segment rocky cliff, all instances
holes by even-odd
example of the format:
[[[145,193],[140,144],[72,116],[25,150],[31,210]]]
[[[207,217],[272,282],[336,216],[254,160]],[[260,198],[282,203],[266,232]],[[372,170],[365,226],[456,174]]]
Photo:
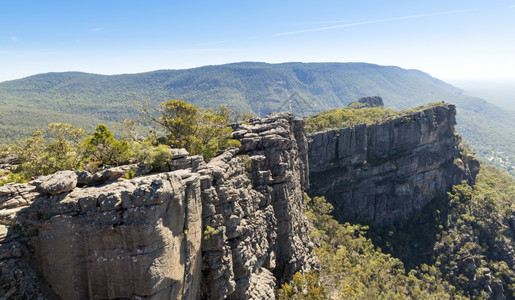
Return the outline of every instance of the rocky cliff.
[[[368,126],[364,124],[348,128],[317,133],[309,136],[309,147],[310,187],[308,193],[312,195],[325,195],[327,200],[333,204],[335,217],[342,221],[372,221],[379,224],[388,223],[406,219],[415,211],[419,210],[437,196],[449,192],[452,186],[464,180],[472,182],[479,165],[474,159],[462,156],[459,144],[460,138],[454,130],[456,110],[454,105],[443,104],[432,107],[379,124]]]
[[[0,299],[165,299],[273,299],[278,284],[290,278],[295,272],[316,267],[316,262],[310,253],[313,246],[309,239],[308,226],[303,207],[303,188],[307,183],[307,145],[302,122],[289,115],[275,115],[235,127],[234,135],[242,141],[242,148],[227,150],[207,164],[198,156],[189,157],[185,151],[174,150],[174,159],[169,162],[170,172],[147,175],[128,180],[122,178],[132,167],[112,169],[92,175],[86,172],[63,171],[25,184],[8,184],[0,188]]]
[[[363,125],[320,133],[306,138],[303,121],[288,114],[277,114],[233,126],[235,138],[241,141],[242,147],[226,150],[207,163],[199,156],[189,156],[185,150],[173,149],[173,159],[168,163],[169,171],[156,174],[145,174],[145,168],[127,166],[106,170],[96,174],[74,171],[64,171],[23,184],[8,184],[0,188],[0,299],[274,299],[277,287],[296,272],[317,268],[317,263],[311,252],[314,246],[309,239],[309,225],[304,214],[303,191],[311,184],[310,193],[324,195],[335,205],[335,212],[342,218],[374,220],[379,223],[403,219],[422,207],[436,195],[448,191],[450,187],[464,179],[472,180],[474,161],[463,162],[458,144],[459,139],[453,131],[455,108],[451,105],[442,105],[424,110],[383,124],[368,126]],[[137,178],[123,179],[130,169],[136,170]]]

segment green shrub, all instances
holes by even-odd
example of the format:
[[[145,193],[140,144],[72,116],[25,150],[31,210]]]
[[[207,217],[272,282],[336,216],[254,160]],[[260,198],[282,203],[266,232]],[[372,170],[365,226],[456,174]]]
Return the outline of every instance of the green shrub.
[[[9,147],[8,151],[18,157],[20,164],[12,173],[18,174],[13,176],[27,180],[32,176],[40,174],[52,174],[59,170],[78,169],[85,156],[85,150],[82,144],[82,140],[86,135],[83,129],[69,124],[59,123],[50,123],[45,131],[36,131],[31,138],[19,141],[18,143]]]
[[[224,106],[220,106],[219,110],[207,109],[198,109],[191,104],[181,100],[170,100],[163,103],[156,109],[152,109],[148,107],[142,107],[142,112],[154,123],[166,131],[166,136],[158,138],[157,141],[168,145],[173,148],[184,148],[192,155],[202,155],[207,162],[219,151],[232,146],[241,146],[240,142],[231,139],[232,128],[228,126],[231,111]],[[158,116],[154,116],[152,110],[158,111]]]
[[[164,171],[168,170],[168,162],[172,161],[173,154],[171,149],[169,146],[161,144],[156,146],[153,145],[150,140],[146,140],[138,144],[135,142],[131,144],[131,157],[137,161],[145,164],[152,167],[152,170],[157,171]]]
[[[131,169],[124,177],[126,179],[130,179],[134,178],[135,174],[134,170]]]
[[[217,235],[219,232],[219,230],[212,227],[208,225],[207,225],[205,230],[204,231],[203,236],[204,240],[208,240],[209,239],[215,235]]]
[[[126,141],[116,140],[110,130],[103,124],[99,124],[93,133],[91,137],[87,138],[84,143],[89,157],[91,157],[94,161],[98,161],[107,166],[117,166],[128,162],[129,156],[129,145]]]

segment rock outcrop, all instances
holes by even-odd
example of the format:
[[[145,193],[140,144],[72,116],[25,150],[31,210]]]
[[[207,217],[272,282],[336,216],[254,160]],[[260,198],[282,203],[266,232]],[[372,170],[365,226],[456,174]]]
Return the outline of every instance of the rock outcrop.
[[[0,182],[3,180],[7,180],[7,176],[18,164],[19,163],[17,157],[12,155],[8,155],[2,156],[0,154]]]
[[[384,107],[384,104],[383,99],[379,96],[372,96],[368,97],[363,97],[353,102],[348,105],[349,108],[358,109],[362,108],[383,107]]]
[[[274,299],[274,290],[278,284],[290,278],[295,272],[312,268],[316,263],[310,253],[314,246],[309,239],[307,220],[304,215],[303,200],[303,187],[307,185],[307,143],[304,135],[303,122],[287,114],[278,114],[235,126],[233,136],[241,141],[242,145],[239,150],[231,150],[213,159],[208,165],[210,180],[203,181],[203,215],[205,227],[211,229],[212,234],[207,235],[203,244],[204,272],[202,289],[205,297],[211,299],[221,299],[225,297],[232,299]]]
[[[414,211],[418,211],[434,198],[447,192],[454,185],[466,180],[472,183],[479,165],[474,159],[461,156],[459,144],[460,138],[454,131],[456,109],[454,105],[444,104],[429,108],[380,124],[369,126],[364,124],[342,129],[323,132],[309,136],[310,195],[324,195],[334,207],[333,213],[337,219],[348,221],[372,221],[379,224],[388,223],[407,219]]]
[[[11,299],[217,299],[273,299],[278,285],[288,279],[296,272],[316,267],[303,208],[303,192],[307,182],[307,145],[302,122],[285,113],[235,126],[234,136],[242,141],[242,147],[230,149],[206,164],[200,156],[189,156],[185,151],[175,150],[167,172],[142,176],[128,180],[119,178],[136,166],[110,169],[97,174],[69,171],[61,172],[24,184],[8,184],[0,188],[0,298]]]
[[[233,126],[233,135],[242,145],[219,154],[208,163],[198,156],[191,156],[183,149],[174,149],[165,173],[147,174],[148,168],[134,165],[115,168],[96,173],[66,171],[43,177],[26,184],[8,184],[0,187],[0,299],[274,299],[276,289],[296,272],[317,268],[317,262],[311,252],[314,246],[309,237],[309,225],[304,214],[303,193],[311,183],[310,194],[324,195],[335,205],[335,213],[342,219],[363,219],[387,223],[406,218],[440,193],[447,192],[453,184],[474,178],[475,161],[461,157],[458,137],[453,130],[455,109],[453,105],[442,105],[414,113],[383,124],[369,126],[363,125],[320,133],[306,138],[303,121],[288,114],[277,114]],[[131,179],[122,178],[132,169],[138,177]]]
[[[6,281],[15,280],[9,287],[13,291],[12,298],[33,298],[45,295],[50,298],[55,295],[63,299],[113,299],[117,298],[140,299],[164,299],[177,298],[196,299],[199,294],[199,274],[201,267],[200,245],[202,236],[201,221],[200,176],[191,172],[171,172],[142,177],[132,180],[106,182],[98,186],[83,187],[56,194],[44,192],[37,186],[30,190],[31,184],[3,186],[0,192],[0,197],[10,197],[2,205],[9,205],[14,216],[1,222],[6,232],[0,250],[2,254],[16,248],[18,252],[2,257],[1,264],[17,264],[35,267],[30,273],[23,270],[19,274],[40,274],[44,280],[30,279],[38,293],[30,295],[23,285],[25,280],[6,278],[5,273],[0,274],[1,292],[5,289]],[[56,176],[52,176],[38,186],[53,182]],[[8,204],[17,197],[21,198],[17,204]]]

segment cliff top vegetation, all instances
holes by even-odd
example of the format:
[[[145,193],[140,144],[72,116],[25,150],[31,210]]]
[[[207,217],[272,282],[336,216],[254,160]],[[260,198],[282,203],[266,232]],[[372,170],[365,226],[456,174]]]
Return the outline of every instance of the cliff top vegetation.
[[[415,112],[444,104],[444,102],[442,101],[399,111],[387,108],[378,107],[362,108],[357,109],[350,107],[333,109],[313,116],[306,119],[306,129],[308,134],[331,129],[338,129],[346,127],[351,127],[360,124],[365,124],[370,125],[382,123],[396,118],[406,116]]]
[[[151,166],[154,171],[166,170],[166,163],[172,156],[172,148],[184,148],[192,155],[201,155],[207,161],[216,155],[217,151],[225,149],[231,146],[240,146],[239,142],[231,138],[232,128],[228,126],[231,111],[223,106],[218,110],[211,109],[207,110],[197,108],[193,105],[181,100],[169,100],[156,108],[148,107],[142,107],[143,112],[156,129],[150,131],[147,138],[137,137],[134,131],[135,120],[125,120],[123,126],[129,134],[126,138],[116,139],[112,133],[105,124],[99,124],[91,135],[87,135],[84,129],[65,123],[52,123],[44,130],[36,130],[30,138],[23,139],[12,145],[0,148],[0,159],[8,153],[16,155],[19,165],[7,175],[0,173],[0,185],[10,182],[26,182],[32,177],[40,175],[46,175],[63,170],[85,170],[93,173],[106,166],[117,166],[130,163],[142,163]]]

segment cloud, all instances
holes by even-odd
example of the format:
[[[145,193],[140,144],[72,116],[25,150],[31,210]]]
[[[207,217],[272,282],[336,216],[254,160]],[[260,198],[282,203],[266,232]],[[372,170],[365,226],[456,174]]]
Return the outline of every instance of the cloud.
[[[103,28],[97,27],[99,28],[94,28],[89,31],[92,33],[96,33],[104,30],[104,28]]]
[[[18,41],[18,38],[16,36],[12,36],[10,37],[11,41],[16,42]]]
[[[302,30],[278,33],[271,36],[285,36],[304,33],[322,31],[338,29],[363,25],[382,23],[397,21],[401,20],[416,19],[430,17],[434,16],[447,15],[477,11],[477,9],[463,9],[465,10],[460,10],[446,11],[434,13],[422,14],[406,16],[390,18],[365,21],[345,24],[330,26],[314,28]]]
[[[358,22],[358,20],[336,20],[334,21],[320,21],[306,22],[294,23],[291,25],[315,25],[332,24],[338,24],[352,22]]]
[[[180,49],[161,52],[161,54],[166,54],[164,55],[173,54],[194,54],[224,52],[231,52],[238,51],[241,49],[233,48],[189,48],[187,49]]]
[[[202,43],[198,44],[198,46],[209,46],[223,44],[233,42],[233,40],[220,40],[222,41],[218,41]]]

